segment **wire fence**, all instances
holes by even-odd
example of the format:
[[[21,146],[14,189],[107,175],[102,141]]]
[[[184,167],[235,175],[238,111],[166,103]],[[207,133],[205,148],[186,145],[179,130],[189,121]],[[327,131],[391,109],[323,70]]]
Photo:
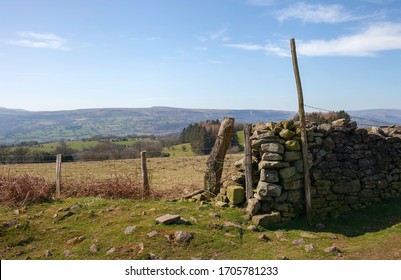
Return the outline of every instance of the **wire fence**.
[[[394,125],[401,125],[401,124],[397,123],[391,123],[387,121],[369,118],[361,117],[353,115],[350,115],[351,119],[354,121],[356,121],[359,127],[363,127],[382,126],[386,126],[386,127]],[[329,113],[330,112],[335,112],[332,110],[326,109],[308,105],[305,104],[304,106],[311,109],[317,110],[320,112],[325,112]]]
[[[147,159],[147,168],[149,176],[150,188],[154,191],[159,191],[176,189],[178,193],[187,194],[194,190],[203,188],[203,182],[206,169],[206,163],[208,156],[203,156],[160,157]],[[141,160],[132,155],[129,159],[68,162],[62,162],[61,175],[61,191],[70,185],[75,185],[90,186],[90,183],[106,181],[113,182],[124,181],[130,181],[134,184],[141,185],[142,179],[142,175]],[[52,162],[43,163],[0,164],[0,181],[5,178],[29,176],[42,178],[48,182],[56,182],[56,160]],[[235,168],[235,162],[244,156],[241,154],[229,154],[225,156],[222,182],[229,181],[237,172]]]

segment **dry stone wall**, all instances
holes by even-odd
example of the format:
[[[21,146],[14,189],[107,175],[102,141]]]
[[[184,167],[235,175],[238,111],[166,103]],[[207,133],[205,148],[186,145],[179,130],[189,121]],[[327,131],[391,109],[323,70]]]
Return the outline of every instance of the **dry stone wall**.
[[[401,194],[401,130],[395,126],[386,129],[372,128],[370,133],[365,129],[357,128],[357,124],[341,119],[329,124],[310,126],[307,131],[310,175],[311,173],[311,190],[312,212],[313,216],[322,219],[329,216],[336,217],[343,213],[375,203]],[[278,123],[262,123],[254,125],[252,134],[254,197],[249,200],[247,210],[256,224],[264,226],[283,221],[287,221],[305,213],[305,200],[302,151],[299,126],[292,121],[285,121]],[[236,163],[237,169],[243,172],[244,168],[244,158]],[[244,175],[235,178],[236,183],[242,183],[243,187]]]

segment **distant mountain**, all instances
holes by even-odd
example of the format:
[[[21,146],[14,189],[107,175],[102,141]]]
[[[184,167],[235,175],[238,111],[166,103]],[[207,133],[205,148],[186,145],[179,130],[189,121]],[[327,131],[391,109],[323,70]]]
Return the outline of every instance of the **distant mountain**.
[[[401,125],[401,109],[366,109],[368,110],[351,111],[347,111],[360,126],[383,126],[396,124]]]
[[[178,134],[190,123],[208,120],[222,119],[224,117],[234,117],[236,122],[249,123],[254,123],[262,121],[280,121],[294,117],[294,112],[270,110],[219,110],[197,109],[188,109],[165,107],[152,107],[150,108],[120,108],[86,109],[64,111],[36,112],[14,109],[0,108],[0,144],[15,144],[24,141],[37,141],[41,142],[52,141],[57,141],[61,139],[80,139],[98,135],[115,135],[119,136],[132,134],[143,135],[161,135]]]
[[[267,110],[227,110],[205,109],[189,109],[165,107],[137,108],[112,108],[33,112],[24,110],[4,108],[0,106],[0,144],[15,144],[25,141],[36,141],[40,142],[87,138],[96,135],[113,135],[122,136],[131,134],[144,135],[167,135],[180,133],[184,127],[191,123],[208,120],[222,119],[224,117],[233,117],[238,123],[253,123],[284,120],[292,118],[296,113],[289,111]],[[367,126],[391,124],[401,124],[401,110],[395,109],[391,110],[383,109],[377,110],[348,111],[361,126]]]

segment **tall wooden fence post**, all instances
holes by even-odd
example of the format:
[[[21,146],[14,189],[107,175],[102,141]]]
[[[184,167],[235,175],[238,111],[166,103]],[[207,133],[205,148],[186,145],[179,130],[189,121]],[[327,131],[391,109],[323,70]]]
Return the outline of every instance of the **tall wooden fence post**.
[[[141,166],[142,172],[143,190],[143,197],[148,197],[150,194],[150,190],[148,177],[147,164],[146,155],[146,151],[142,151],[141,154]]]
[[[298,65],[296,50],[295,39],[291,39],[290,42],[292,57],[294,71],[297,89],[298,95],[299,114],[301,134],[302,148],[303,159],[304,175],[305,190],[306,208],[306,216],[308,221],[310,222],[312,217],[311,214],[311,196],[310,185],[309,162],[309,157],[307,147],[307,141],[306,126],[303,95],[301,82]]]
[[[253,197],[253,184],[252,163],[252,152],[250,136],[251,136],[252,124],[245,124],[244,127],[244,144],[245,161],[244,163],[245,167],[245,171],[246,193],[246,198],[247,200]]]
[[[224,118],[220,126],[217,138],[210,154],[208,158],[206,163],[207,167],[206,173],[204,177],[204,190],[214,194],[218,194],[220,190],[221,186],[221,180],[223,169],[225,156],[234,132],[234,118]]]
[[[61,195],[61,166],[62,156],[61,154],[57,154],[56,159],[56,195],[59,196]]]

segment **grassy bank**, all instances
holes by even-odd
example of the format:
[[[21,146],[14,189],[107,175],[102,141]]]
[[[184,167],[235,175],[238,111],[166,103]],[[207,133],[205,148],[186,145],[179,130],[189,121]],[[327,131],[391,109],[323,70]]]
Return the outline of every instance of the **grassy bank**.
[[[244,210],[239,208],[216,208],[212,204],[201,205],[185,201],[175,202],[156,200],[110,200],[90,198],[73,198],[20,208],[0,206],[0,259],[147,259],[151,258],[172,259],[395,259],[401,259],[401,199],[392,199],[383,204],[360,210],[337,219],[326,220],[324,229],[316,230],[314,225],[310,227],[302,218],[291,223],[253,232],[246,228],[252,223],[243,218]],[[186,224],[163,225],[156,224],[155,219],[165,214],[177,214],[190,223]],[[175,233],[180,231],[189,233],[193,236],[187,243],[171,240]],[[136,230],[129,234],[124,232],[128,226],[135,226]],[[339,249],[330,253],[324,250],[333,246]]]

